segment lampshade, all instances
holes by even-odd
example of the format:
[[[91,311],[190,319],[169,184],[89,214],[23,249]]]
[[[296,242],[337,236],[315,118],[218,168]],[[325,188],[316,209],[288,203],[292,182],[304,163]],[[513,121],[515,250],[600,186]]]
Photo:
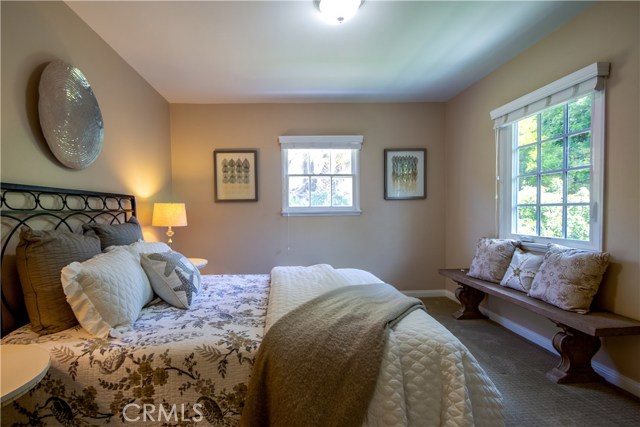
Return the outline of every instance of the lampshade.
[[[152,226],[165,226],[170,227],[187,226],[187,220],[185,204],[183,203],[154,203],[154,206],[152,220]]]
[[[363,0],[319,0],[318,7],[323,17],[323,19],[332,24],[339,24],[347,21],[353,17],[357,12]]]

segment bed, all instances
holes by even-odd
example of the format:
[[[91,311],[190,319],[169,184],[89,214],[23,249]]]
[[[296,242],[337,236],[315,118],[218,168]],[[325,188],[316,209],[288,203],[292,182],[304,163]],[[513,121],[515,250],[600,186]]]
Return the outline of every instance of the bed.
[[[275,267],[270,274],[246,275],[203,275],[188,308],[179,308],[155,297],[142,308],[133,324],[105,336],[94,336],[80,325],[43,335],[24,324],[25,316],[16,273],[12,271],[12,249],[22,226],[57,228],[78,232],[84,223],[127,224],[135,213],[134,196],[2,184],[3,255],[2,309],[3,335],[2,344],[35,344],[50,351],[51,367],[42,381],[26,395],[2,408],[2,425],[125,425],[195,425],[234,426],[239,424],[256,355],[264,336],[278,320],[299,306],[330,290],[350,285],[366,285],[382,282],[369,272],[321,265],[302,267]],[[395,325],[389,333],[374,393],[368,407],[364,426],[503,426],[501,396],[472,355],[457,339],[423,310],[415,310]]]

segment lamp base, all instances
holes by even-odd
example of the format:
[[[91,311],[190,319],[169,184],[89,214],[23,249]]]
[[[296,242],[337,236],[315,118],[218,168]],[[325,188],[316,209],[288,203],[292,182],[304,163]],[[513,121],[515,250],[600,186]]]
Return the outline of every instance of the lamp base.
[[[174,234],[174,233],[171,226],[168,226],[168,230],[167,230],[166,234],[168,238],[168,240],[167,244],[171,247],[172,243],[173,243],[172,238]]]

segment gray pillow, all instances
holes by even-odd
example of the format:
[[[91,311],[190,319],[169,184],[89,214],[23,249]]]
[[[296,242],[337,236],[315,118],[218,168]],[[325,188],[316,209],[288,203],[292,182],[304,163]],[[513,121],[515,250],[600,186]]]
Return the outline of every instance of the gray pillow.
[[[98,223],[84,224],[82,227],[85,235],[90,235],[94,234],[100,239],[101,247],[103,251],[110,246],[128,245],[142,239],[143,237],[141,227],[136,218],[132,216],[125,224],[96,224]]]
[[[467,275],[476,278],[496,283],[500,283],[510,263],[513,253],[519,244],[517,241],[506,239],[481,238],[477,243],[474,257]]]
[[[609,264],[609,254],[605,253],[563,248],[554,245],[545,253],[542,264],[535,276],[528,294],[531,297],[539,299],[562,309],[583,314],[588,313],[593,298],[597,292],[603,276]]]
[[[66,299],[62,286],[60,277],[62,268],[75,261],[81,262],[101,253],[100,240],[95,236],[88,236],[61,230],[32,230],[27,227],[22,227],[20,235],[20,241],[16,249],[16,262],[24,296],[25,304],[33,330],[40,334],[49,334],[64,330],[77,324],[76,318]]]

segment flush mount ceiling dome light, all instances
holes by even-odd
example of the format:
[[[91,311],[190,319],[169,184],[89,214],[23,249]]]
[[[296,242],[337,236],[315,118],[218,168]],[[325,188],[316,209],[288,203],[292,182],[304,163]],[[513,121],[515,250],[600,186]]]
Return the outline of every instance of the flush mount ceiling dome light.
[[[317,2],[318,8],[324,20],[332,24],[340,24],[347,21],[353,17],[357,12],[364,0],[319,0]]]

